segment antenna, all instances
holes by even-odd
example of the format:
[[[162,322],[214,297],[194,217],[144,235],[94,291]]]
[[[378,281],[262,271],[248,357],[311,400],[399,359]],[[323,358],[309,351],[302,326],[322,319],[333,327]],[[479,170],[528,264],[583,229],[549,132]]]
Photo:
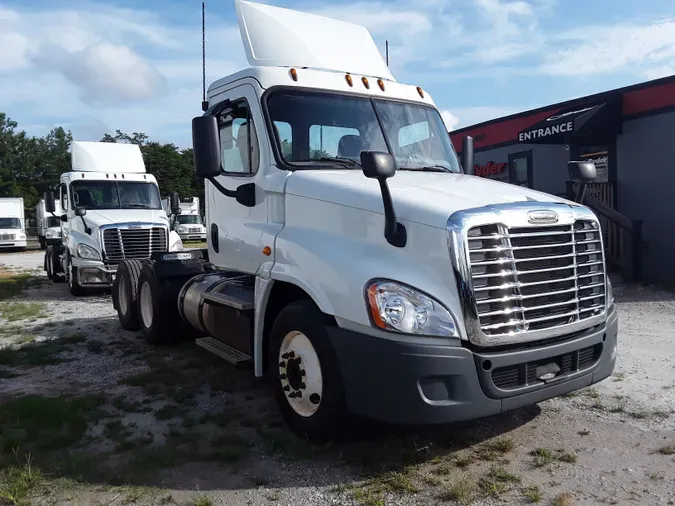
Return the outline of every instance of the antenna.
[[[389,66],[389,47],[388,40],[386,40],[385,43],[385,58],[387,66]]]
[[[202,99],[202,109],[204,112],[208,110],[209,103],[206,99],[206,84],[205,67],[206,63],[205,42],[205,2],[202,2],[202,90],[203,94]]]

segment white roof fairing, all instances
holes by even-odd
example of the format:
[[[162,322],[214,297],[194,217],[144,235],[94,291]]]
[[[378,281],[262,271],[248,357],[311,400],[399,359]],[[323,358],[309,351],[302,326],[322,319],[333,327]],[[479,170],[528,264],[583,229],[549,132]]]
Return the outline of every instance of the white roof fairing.
[[[254,67],[263,66],[309,68],[345,72],[382,78],[391,81],[395,80],[368,30],[363,26],[316,15],[243,0],[235,0],[238,22],[243,43],[249,64]]]
[[[88,172],[117,173],[145,173],[146,171],[139,145],[120,143],[73,141],[72,145],[71,158],[73,171]]]

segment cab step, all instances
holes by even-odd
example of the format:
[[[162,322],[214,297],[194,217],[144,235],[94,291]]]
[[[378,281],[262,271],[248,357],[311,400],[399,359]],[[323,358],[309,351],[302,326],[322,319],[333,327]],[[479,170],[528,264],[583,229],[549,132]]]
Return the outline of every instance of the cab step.
[[[214,304],[230,307],[242,311],[249,311],[254,309],[254,279],[251,275],[232,279],[218,285],[213,291],[202,293],[203,300]]]
[[[243,367],[251,365],[253,360],[253,357],[230,346],[212,337],[204,337],[196,339],[196,344],[206,350],[211,352],[238,367]]]

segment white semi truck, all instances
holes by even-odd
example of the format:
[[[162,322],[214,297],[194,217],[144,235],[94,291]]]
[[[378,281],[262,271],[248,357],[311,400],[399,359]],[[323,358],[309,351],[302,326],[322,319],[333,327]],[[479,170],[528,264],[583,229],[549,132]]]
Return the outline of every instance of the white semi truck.
[[[180,213],[176,215],[172,214],[170,209],[171,203],[171,198],[165,198],[162,202],[163,208],[169,217],[171,225],[171,229],[176,231],[182,241],[206,241],[206,229],[204,225],[200,211],[200,202],[199,197],[181,197],[179,200]]]
[[[27,241],[25,225],[24,204],[23,198],[19,197],[11,197],[9,198],[0,198],[0,249],[12,249],[25,250],[27,246]]]
[[[155,177],[147,173],[139,146],[131,144],[75,141],[72,145],[71,160],[73,169],[60,175],[59,197],[61,212],[60,216],[62,237],[59,244],[46,246],[45,267],[49,278],[55,281],[67,281],[72,295],[82,295],[87,288],[110,288],[119,262],[126,259],[148,259],[153,252],[182,251],[182,242],[175,232],[170,232],[168,219],[161,206],[159,189]],[[46,213],[56,213],[55,193],[51,190],[44,195]]]
[[[36,207],[36,211],[37,231],[40,248],[44,250],[49,245],[59,244],[61,241],[61,219],[60,221],[61,210],[60,201],[55,201],[55,209],[54,213],[47,213],[45,206],[45,200],[41,198]]]
[[[197,344],[237,365],[252,365],[255,376],[270,378],[281,414],[295,434],[322,442],[338,434],[350,414],[404,424],[437,424],[477,418],[529,405],[597,383],[611,374],[616,361],[618,322],[611,285],[607,277],[599,219],[584,205],[540,192],[463,173],[462,167],[472,167],[473,141],[467,137],[461,166],[439,113],[428,93],[418,86],[396,82],[365,27],[275,7],[236,0],[238,20],[250,67],[210,85],[203,115],[192,120],[196,175],[205,179],[208,249],[151,255],[150,261],[121,261],[113,289],[119,318],[125,329],[139,328],[149,342],[158,344],[195,335]],[[585,184],[594,178],[594,164],[569,162],[570,175]]]

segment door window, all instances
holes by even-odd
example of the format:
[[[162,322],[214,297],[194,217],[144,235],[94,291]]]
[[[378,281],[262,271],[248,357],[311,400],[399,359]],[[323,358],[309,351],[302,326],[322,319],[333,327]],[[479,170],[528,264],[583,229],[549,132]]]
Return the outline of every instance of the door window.
[[[219,116],[220,138],[221,155],[223,169],[226,173],[243,174],[255,174],[259,166],[259,147],[256,132],[251,115],[251,111],[246,102],[242,101],[234,105],[232,109],[227,110]]]

